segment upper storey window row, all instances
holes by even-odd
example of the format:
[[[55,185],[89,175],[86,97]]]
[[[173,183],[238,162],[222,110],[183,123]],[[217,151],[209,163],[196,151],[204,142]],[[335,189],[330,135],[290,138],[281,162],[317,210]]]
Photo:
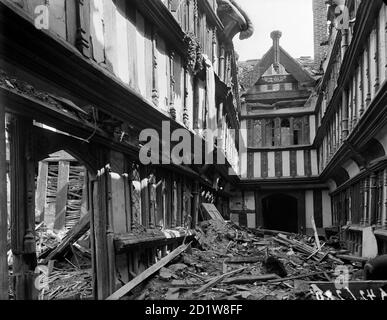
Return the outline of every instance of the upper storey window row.
[[[253,120],[248,120],[247,126],[248,132],[248,147],[253,148],[260,148],[283,147],[305,145],[310,144],[310,136],[309,119],[308,115],[303,117],[270,118]]]
[[[256,85],[256,88],[258,92],[267,92],[286,91],[293,91],[298,90],[298,84],[296,83],[276,83],[274,84],[266,84]]]

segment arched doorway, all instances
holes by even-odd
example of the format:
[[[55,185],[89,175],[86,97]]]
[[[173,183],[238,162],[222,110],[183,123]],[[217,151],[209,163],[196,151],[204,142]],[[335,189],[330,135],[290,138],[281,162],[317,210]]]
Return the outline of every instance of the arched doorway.
[[[298,210],[297,199],[291,196],[284,194],[274,194],[263,199],[262,202],[263,216],[264,228],[274,230],[298,233]]]

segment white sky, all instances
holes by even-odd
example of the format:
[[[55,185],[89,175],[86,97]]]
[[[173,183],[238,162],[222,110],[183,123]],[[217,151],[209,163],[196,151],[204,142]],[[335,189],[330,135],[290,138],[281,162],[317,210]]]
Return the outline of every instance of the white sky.
[[[238,61],[243,61],[251,59],[260,59],[272,45],[272,40],[270,36],[271,31],[276,30],[282,31],[282,36],[280,40],[280,45],[291,55],[295,58],[302,56],[309,56],[313,57],[313,23],[312,0],[236,0],[249,15],[255,27],[255,33],[251,38],[241,41],[239,39],[239,33],[234,39],[235,48],[240,57]]]

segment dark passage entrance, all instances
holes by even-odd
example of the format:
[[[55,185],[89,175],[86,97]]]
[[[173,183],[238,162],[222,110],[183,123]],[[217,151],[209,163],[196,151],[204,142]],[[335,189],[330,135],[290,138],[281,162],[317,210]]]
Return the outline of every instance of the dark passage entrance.
[[[297,199],[293,197],[283,194],[276,194],[263,199],[262,202],[263,212],[264,228],[274,230],[298,233],[298,228]]]

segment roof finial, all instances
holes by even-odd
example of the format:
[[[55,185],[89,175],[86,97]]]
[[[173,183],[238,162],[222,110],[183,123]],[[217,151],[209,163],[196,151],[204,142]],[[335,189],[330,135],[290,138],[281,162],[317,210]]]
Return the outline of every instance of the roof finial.
[[[282,34],[282,32],[277,30],[272,32],[271,33],[270,35],[273,40],[274,58],[273,66],[275,71],[278,73],[279,73],[280,61],[280,52],[279,39],[281,38]]]

